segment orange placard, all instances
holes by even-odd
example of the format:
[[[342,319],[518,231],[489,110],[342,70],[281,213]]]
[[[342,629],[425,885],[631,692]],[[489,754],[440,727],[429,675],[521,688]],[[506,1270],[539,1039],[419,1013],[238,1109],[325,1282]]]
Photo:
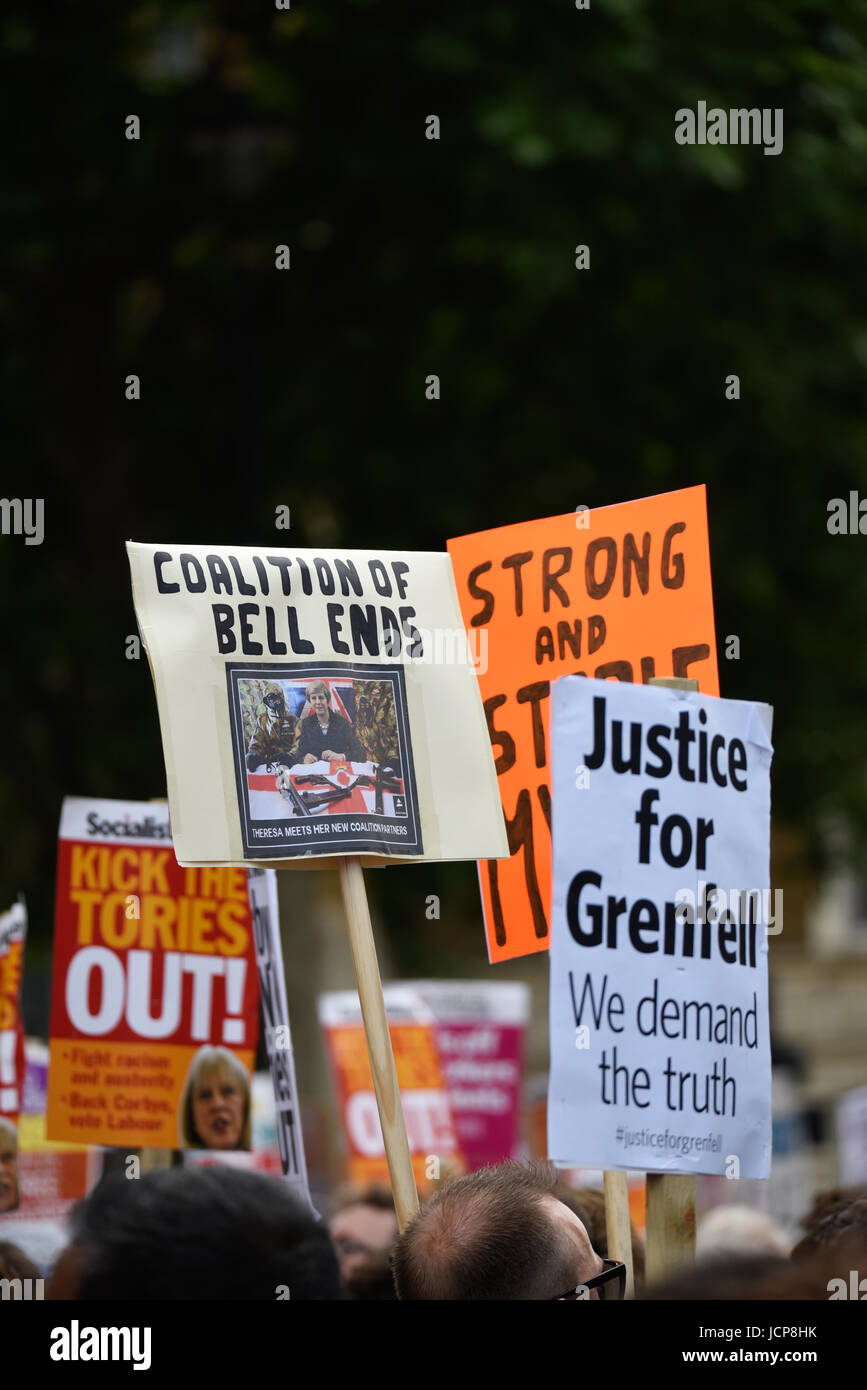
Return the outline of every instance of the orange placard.
[[[471,635],[508,833],[511,859],[479,863],[489,955],[493,962],[543,950],[549,945],[551,873],[551,819],[548,732],[550,681],[564,674],[642,682],[664,676],[695,677],[703,694],[719,695],[705,491],[702,485],[655,497],[482,532],[448,541],[464,622]]]
[[[416,1183],[420,1191],[426,1192],[436,1179],[463,1169],[449,1098],[436,1044],[435,1028],[432,1023],[404,1021],[388,1024]],[[372,1181],[388,1184],[389,1175],[363,1027],[360,1023],[333,1023],[321,1019],[332,1070],[347,1149],[347,1177],[359,1186]]]

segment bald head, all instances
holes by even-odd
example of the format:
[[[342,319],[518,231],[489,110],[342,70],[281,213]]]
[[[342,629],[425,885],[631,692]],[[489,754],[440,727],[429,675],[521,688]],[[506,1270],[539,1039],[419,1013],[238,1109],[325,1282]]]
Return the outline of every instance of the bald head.
[[[394,1271],[398,1297],[404,1300],[553,1300],[568,1289],[600,1272],[602,1265],[579,1218],[550,1194],[557,1177],[547,1168],[507,1162],[494,1168],[487,1168],[447,1184],[426,1204],[402,1234],[395,1249]]]

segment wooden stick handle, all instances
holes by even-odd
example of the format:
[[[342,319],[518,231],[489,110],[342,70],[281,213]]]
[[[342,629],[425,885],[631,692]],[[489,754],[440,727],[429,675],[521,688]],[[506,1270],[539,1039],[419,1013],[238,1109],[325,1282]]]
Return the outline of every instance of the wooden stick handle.
[[[161,1168],[169,1168],[173,1166],[174,1158],[174,1151],[169,1149],[156,1149],[148,1147],[144,1147],[139,1150],[140,1172],[145,1173]]]
[[[695,1250],[695,1177],[689,1175],[647,1174],[646,1257],[646,1274],[648,1285],[672,1274],[681,1267],[693,1263]]]
[[[362,868],[357,858],[346,856],[339,860],[340,881],[373,1080],[399,1228],[403,1230],[418,1209],[419,1203],[402,1108],[364,882]]]
[[[654,686],[658,686],[682,690],[698,692],[699,688],[698,682],[696,678],[676,677],[667,678],[661,677],[653,677],[648,680],[648,684]]]
[[[609,1258],[621,1261],[626,1265],[627,1273],[624,1297],[631,1300],[634,1296],[634,1276],[627,1176],[625,1172],[617,1170],[607,1170],[603,1173],[607,1238],[607,1253]]]

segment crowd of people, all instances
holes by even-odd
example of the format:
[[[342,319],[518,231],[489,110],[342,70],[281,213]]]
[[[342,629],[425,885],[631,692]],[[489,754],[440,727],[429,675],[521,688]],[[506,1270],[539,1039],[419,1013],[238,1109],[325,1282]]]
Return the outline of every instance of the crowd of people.
[[[377,1186],[340,1192],[327,1219],[320,1218],[295,1191],[279,1179],[222,1165],[157,1169],[132,1180],[120,1174],[106,1175],[72,1213],[68,1242],[48,1276],[45,1297],[57,1300],[469,1300],[608,1301],[625,1297],[625,1265],[608,1257],[603,1196],[596,1190],[565,1188],[550,1165],[508,1161],[442,1183],[400,1233],[389,1189]],[[820,1195],[804,1219],[804,1235],[793,1248],[770,1217],[742,1206],[717,1207],[699,1224],[695,1263],[656,1285],[646,1283],[642,1236],[632,1230],[636,1298],[655,1300],[826,1300],[851,1296],[851,1271],[867,1270],[867,1192],[838,1189]],[[0,1242],[0,1279],[36,1279],[43,1273],[14,1245]]]

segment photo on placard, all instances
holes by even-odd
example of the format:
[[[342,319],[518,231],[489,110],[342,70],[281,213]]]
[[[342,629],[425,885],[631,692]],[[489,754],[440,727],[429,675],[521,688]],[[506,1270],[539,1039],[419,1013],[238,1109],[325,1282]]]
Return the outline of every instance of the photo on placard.
[[[0,1216],[17,1210],[20,1204],[19,1161],[18,1136],[17,1126],[8,1119],[0,1116]]]
[[[250,1077],[242,1062],[227,1048],[207,1045],[200,1048],[192,1058],[182,1092],[180,1107],[180,1142],[182,1148],[213,1151],[251,1150],[251,1104]]]
[[[227,673],[232,739],[245,857],[255,859],[342,853],[420,856],[423,852],[404,678],[402,666],[359,666],[337,662],[301,664],[227,663]]]

